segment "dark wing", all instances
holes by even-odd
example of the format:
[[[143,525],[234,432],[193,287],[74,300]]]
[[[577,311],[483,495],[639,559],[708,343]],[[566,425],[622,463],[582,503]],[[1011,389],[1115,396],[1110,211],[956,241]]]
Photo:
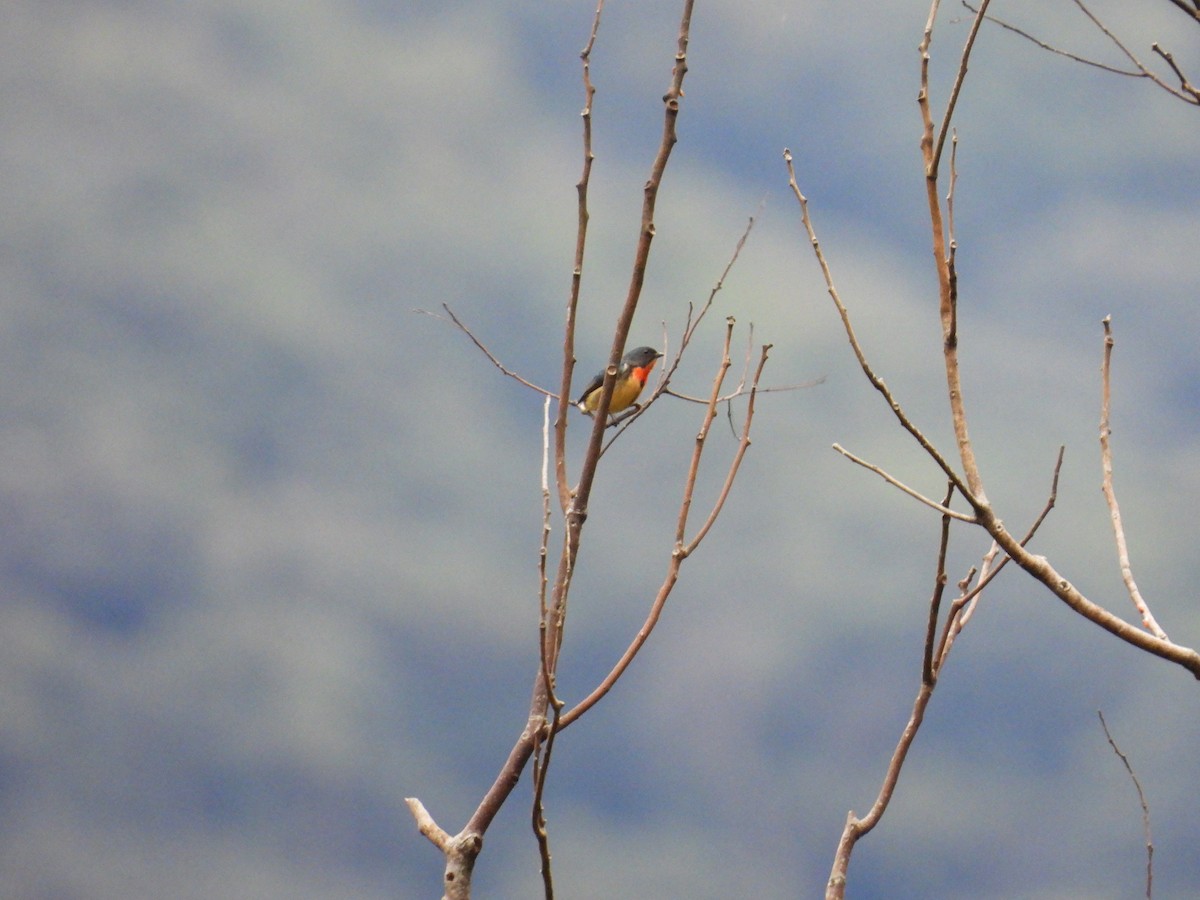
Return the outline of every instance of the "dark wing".
[[[583,403],[587,396],[594,391],[602,386],[604,378],[604,371],[600,371],[591,381],[583,391],[576,403],[577,405]]]

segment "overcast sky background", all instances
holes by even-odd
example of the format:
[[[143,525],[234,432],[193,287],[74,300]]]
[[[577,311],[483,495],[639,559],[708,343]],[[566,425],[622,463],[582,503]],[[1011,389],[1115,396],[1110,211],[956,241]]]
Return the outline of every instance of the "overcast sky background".
[[[413,312],[449,303],[505,363],[541,385],[555,386],[574,244],[583,98],[579,62],[594,4],[524,2],[12,0],[1,31],[0,452],[0,894],[9,899],[438,897],[442,862],[402,804],[415,794],[451,833],[464,825],[524,724],[535,660],[541,398],[500,375],[451,325]],[[819,897],[847,810],[867,811],[915,695],[940,520],[829,448],[836,441],[932,495],[944,486],[857,370],[803,234],[780,154],[790,146],[825,250],[868,353],[916,421],[952,456],[920,158],[916,52],[928,5],[722,0],[697,4],[677,145],[661,191],[651,264],[631,343],[675,346],[690,303],[703,303],[750,216],[762,208],[750,240],[673,385],[703,394],[717,365],[724,317],[738,319],[737,342],[774,343],[766,381],[823,385],[761,397],[751,448],[723,517],[685,568],[658,629],[619,686],[557,744],[546,806],[562,897]],[[1114,316],[1116,481],[1139,585],[1174,640],[1200,644],[1195,525],[1200,493],[1198,112],[1149,84],[1066,62],[991,26],[983,30],[960,105],[956,212],[964,393],[988,494],[1011,529],[1022,533],[1044,503],[1058,446],[1068,446],[1058,502],[1035,544],[1087,595],[1130,619],[1102,497],[1097,442],[1103,316]],[[1186,672],[1107,638],[1014,570],[997,580],[955,648],[886,818],[854,854],[851,897],[1123,898],[1142,894],[1145,857],[1137,795],[1096,721],[1099,708],[1140,776],[1153,815],[1155,897],[1200,895],[1200,688]],[[637,629],[665,571],[699,408],[664,399],[604,458],[590,510],[560,671],[561,694],[577,701],[603,677]],[[659,138],[681,4],[612,2],[596,43],[592,215],[577,342],[580,380],[602,366],[627,284],[644,182]],[[489,831],[475,877],[478,898],[539,895],[525,781]],[[1093,7],[1148,62],[1156,39],[1200,80],[1200,33],[1168,2]],[[992,11],[1050,41],[1119,65],[1119,55],[1065,2],[997,2]],[[949,3],[934,37],[934,105],[941,111],[968,21]],[[693,515],[700,522],[735,445],[727,427],[712,434]],[[953,583],[988,549],[978,535],[956,528],[949,564]],[[577,467],[588,422],[578,417],[569,442]]]

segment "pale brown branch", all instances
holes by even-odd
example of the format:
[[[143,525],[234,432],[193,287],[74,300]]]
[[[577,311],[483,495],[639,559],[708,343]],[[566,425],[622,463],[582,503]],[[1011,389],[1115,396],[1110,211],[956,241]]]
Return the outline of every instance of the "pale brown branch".
[[[960,596],[952,602],[940,639],[935,648],[934,636],[946,581],[945,565],[951,520],[949,504],[955,487],[952,483],[948,486],[945,501],[935,505],[943,511],[934,591],[931,600],[922,664],[921,684],[908,722],[898,742],[885,774],[884,781],[876,800],[867,816],[860,818],[852,811],[848,814],[826,890],[826,900],[841,900],[844,896],[850,859],[856,842],[873,829],[886,811],[898,781],[908,751],[919,729],[936,683],[956,637],[969,619],[976,599],[1009,560],[1007,556],[993,568],[992,563],[999,550],[995,542],[983,559],[978,584],[968,591],[974,570],[958,584]],[[1063,455],[1060,447],[1047,503],[1022,541],[1022,546],[1030,541],[1055,504]]]
[[[880,467],[864,460],[844,448],[839,443],[833,443],[833,449],[851,461],[873,472],[898,489],[924,504],[948,517],[969,523],[975,523],[975,517],[954,510],[929,498],[895,478]]]
[[[1166,60],[1181,82],[1181,87],[1189,93],[1185,94],[1165,83],[1152,71],[1140,62],[1136,57],[1091,11],[1082,0],[1074,0],[1075,4],[1084,14],[1135,66],[1142,74],[1160,87],[1177,97],[1193,104],[1200,104],[1200,93],[1194,89],[1176,66],[1169,53],[1165,53],[1159,49],[1157,44],[1153,44],[1153,49]]]
[[[1034,44],[1041,49],[1072,61],[1110,73],[1128,77],[1145,78],[1179,99],[1194,105],[1200,105],[1200,91],[1192,85],[1175,62],[1171,54],[1165,51],[1155,42],[1150,48],[1165,61],[1179,80],[1181,86],[1177,89],[1168,84],[1149,68],[1079,0],[1075,0],[1077,6],[1135,67],[1134,71],[1118,68],[1063,49],[1041,40],[1024,30],[993,16],[985,16],[988,21]],[[1187,7],[1181,0],[1168,0],[1197,20],[1200,21],[1200,13]],[[962,0],[962,5],[973,12],[978,12],[967,0]]]
[[[1125,621],[1086,597],[1076,588],[1043,556],[1035,555],[1025,550],[989,508],[979,509],[980,523],[1016,564],[1045,586],[1057,597],[1075,612],[1116,637],[1138,648],[1184,667],[1200,680],[1200,655],[1195,650],[1155,636]]]
[[[784,157],[789,176],[789,184],[801,209],[802,221],[824,278],[827,290],[837,310],[847,337],[860,367],[871,384],[882,396],[903,428],[908,431],[922,448],[942,470],[958,492],[973,506],[977,502],[966,484],[939,451],[911,421],[885,382],[872,368],[857,338],[847,310],[835,286],[830,268],[824,254],[809,215],[807,200],[800,189],[796,178],[791,151],[785,148]]]
[[[978,599],[986,587],[1011,560],[1006,554],[993,569],[992,564],[999,551],[999,545],[994,542],[983,558],[978,572],[979,580],[973,589],[967,590],[976,571],[974,567],[963,581],[959,583],[960,596],[953,601],[936,658],[935,671],[939,670],[949,653],[954,640],[970,620],[977,606]],[[1021,546],[1027,546],[1056,504],[1058,486],[1066,447],[1060,446],[1053,473],[1051,488],[1046,503],[1021,541]]]
[[[554,686],[548,663],[547,632],[547,592],[548,582],[547,567],[551,529],[551,518],[549,484],[547,467],[549,450],[548,429],[549,406],[551,398],[547,397],[544,404],[543,419],[543,445],[542,478],[543,511],[542,534],[539,550],[539,655],[542,668],[542,677],[546,684],[549,697],[553,700]]]
[[[588,41],[580,54],[584,92],[584,107],[581,114],[583,124],[582,145],[583,156],[582,175],[576,185],[577,197],[577,237],[564,332],[562,372],[558,397],[559,401],[555,425],[555,473],[560,508],[564,515],[570,505],[571,493],[566,462],[567,433],[572,381],[575,362],[574,347],[578,305],[581,287],[589,219],[588,198],[592,165],[595,157],[592,148],[592,107],[596,90],[590,78],[590,57],[596,42],[605,0],[597,0]]]
[[[482,847],[482,834],[466,828],[459,835],[451,836],[439,827],[418,798],[406,798],[406,802],[421,834],[425,835],[444,854],[445,866],[443,877],[444,900],[469,900],[474,863]]]
[[[695,549],[710,529],[726,499],[743,457],[750,443],[749,436],[750,425],[753,420],[755,389],[752,385],[742,437],[721,490],[706,521],[690,544],[684,546],[683,539],[706,435],[715,416],[721,383],[729,366],[729,351],[733,322],[731,318],[727,322],[727,329],[721,361],[693,452],[692,462],[686,477],[677,525],[676,544],[671,556],[666,574],[643,624],[611,671],[589,695],[561,717],[559,730],[566,728],[603,698],[612,688],[627,669],[654,629],[677,580],[683,562]],[[756,384],[765,363],[770,344],[763,348],[760,362],[754,380]]]
[[[942,668],[953,646],[955,640],[969,621],[976,607],[977,601],[985,587],[993,580],[1008,559],[1006,556],[994,570],[991,565],[999,550],[998,546],[993,542],[989,550],[982,559],[979,568],[971,567],[966,576],[958,583],[959,595],[951,602],[938,645],[933,657],[932,667],[935,677],[939,676]],[[979,580],[973,589],[969,586],[978,573]]]
[[[694,0],[684,0],[671,83],[663,98],[664,108],[663,134],[649,177],[644,186],[642,216],[630,282],[625,302],[616,324],[609,360],[594,417],[593,427],[573,506],[576,511],[584,511],[595,473],[595,464],[600,455],[615,379],[642,290],[652,242],[655,233],[654,214],[661,181],[677,138],[676,126],[687,68],[687,53]],[[579,502],[581,494],[584,499],[583,505]]]
[[[546,642],[547,628],[546,590],[548,581],[546,571],[549,537],[551,530],[551,508],[548,470],[549,448],[549,407],[551,398],[547,397],[544,403],[542,436],[543,446],[541,481],[543,504],[543,525],[539,556],[539,656],[542,669],[541,676],[545,685],[552,718],[544,742],[536,734],[533,761],[534,792],[531,814],[531,824],[538,845],[545,900],[553,900],[554,891],[547,824],[544,813],[543,797],[559,717],[563,704],[556,694],[554,677],[549,668]]]
[[[1104,332],[1104,348],[1101,374],[1102,388],[1101,416],[1099,434],[1102,470],[1102,490],[1108,506],[1113,530],[1121,575],[1133,604],[1140,615],[1147,630],[1164,640],[1168,640],[1167,634],[1159,625],[1138,588],[1133,575],[1120,511],[1113,483],[1113,476],[1110,417],[1111,401],[1111,355],[1115,343],[1111,328],[1111,316],[1106,316],[1102,321]]]
[[[694,441],[693,451],[685,483],[680,511],[677,519],[674,556],[686,557],[683,546],[689,514],[700,464],[708,433],[716,414],[720,390],[731,364],[730,349],[735,322],[732,316],[726,318],[726,331],[721,361],[714,379],[709,399],[701,424]]]
[[[871,831],[877,824],[886,810],[897,784],[904,762],[919,729],[934,689],[934,683],[922,680],[908,721],[894,750],[877,797],[869,813],[860,819],[851,809],[848,815],[838,846],[825,893],[826,900],[843,900],[845,893],[850,858],[857,841]]]
[[[719,515],[727,499],[744,456],[750,445],[749,432],[755,409],[755,401],[758,391],[757,384],[767,361],[771,343],[762,346],[760,359],[752,381],[745,419],[738,447],[731,462],[724,482],[706,520],[691,541],[682,550],[684,556],[688,556],[693,552],[708,533]]]
[[[455,314],[447,304],[443,303],[442,306],[451,322],[460,329],[491,362],[505,375],[517,381],[523,385],[548,397],[556,397],[555,393],[539,386],[529,381],[515,372],[507,368]],[[417,309],[413,312],[444,321],[445,317],[423,309]]]
[[[943,335],[943,354],[948,397],[954,431],[968,491],[962,492],[974,509],[988,502],[969,434],[958,357],[956,281],[950,267],[951,259],[946,249],[946,236],[937,184],[938,170],[943,146],[960,90],[967,71],[969,56],[989,0],[983,0],[961,55],[958,70],[940,129],[935,134],[929,99],[929,51],[939,0],[934,0],[919,49],[921,58],[918,103],[924,129],[920,144],[925,169],[926,191],[939,293],[939,312]]]
[[[788,392],[815,387],[825,383],[827,377],[823,376],[806,382],[791,384],[757,388],[757,394],[763,394],[777,392]],[[704,404],[708,403],[708,398],[689,395],[667,388],[660,393],[691,403]],[[727,403],[747,394],[746,385],[740,385],[737,390],[717,398],[719,403]]]
[[[1098,716],[1107,741],[1124,766],[1136,790],[1142,812],[1143,830],[1147,854],[1146,873],[1146,900],[1152,900],[1153,871],[1152,865],[1154,850],[1151,831],[1150,811],[1143,789],[1125,753],[1121,751],[1112,736],[1101,710],[1097,710]]]
[[[511,793],[547,729],[546,712],[549,707],[563,633],[569,588],[600,450],[615,369],[636,311],[654,230],[653,215],[659,186],[676,137],[675,126],[686,68],[686,55],[693,0],[685,0],[671,85],[664,100],[665,111],[663,137],[645,187],[641,229],[634,260],[630,288],[615,328],[608,375],[576,489],[571,492],[565,478],[565,453],[566,403],[573,364],[573,346],[578,283],[573,286],[564,341],[564,384],[557,394],[528,385],[559,399],[559,416],[556,422],[556,470],[565,523],[558,570],[543,621],[544,659],[539,659],[527,721],[493,783],[480,802],[464,829],[446,843],[445,832],[428,832],[445,843],[447,900],[465,900],[469,897],[471,868],[482,846],[482,837]],[[584,199],[590,160],[590,138],[585,138],[585,172],[580,189],[580,229],[574,278],[582,272],[582,246],[587,214]],[[584,133],[590,135],[590,83],[587,76],[585,50],[585,85],[589,86]],[[593,38],[599,19],[600,5],[593,26]],[[421,808],[410,805],[416,816]]]
[[[681,363],[683,356],[702,321],[713,305],[717,294],[721,291],[752,231],[756,218],[751,216],[724,268],[698,313],[690,303],[678,351],[671,355],[665,325],[663,331],[663,353],[665,361],[654,388],[647,398],[615,416],[610,416],[606,427],[618,429],[606,442],[601,449],[602,456],[628,427],[648,409],[660,396],[667,394],[700,403],[708,403],[707,398],[699,399],[676,393],[669,389],[670,382]],[[743,393],[744,380],[737,390],[721,399],[726,400],[736,398]]]
[[[987,21],[1035,45],[1041,49],[1056,55],[1062,56],[1070,60],[1114,74],[1130,77],[1144,78],[1144,72],[1124,70],[1084,57],[1042,41],[1032,34],[1006,21],[994,16],[987,15]],[[961,0],[963,6],[976,15],[979,11],[966,0]]]
[[[756,216],[751,216],[737,242],[731,256],[710,292],[706,301],[693,320],[691,307],[689,303],[689,313],[682,337],[679,351],[674,360],[674,365],[678,365],[679,360],[701,322],[713,304],[717,295],[722,289],[748,239],[756,221]],[[756,214],[760,214],[765,201],[760,202],[759,208]]]
[[[697,313],[690,302],[678,350],[673,354],[668,353],[665,323],[663,332],[664,364],[654,389],[646,400],[613,421],[618,423],[629,417],[637,417],[661,395],[666,394],[690,400],[695,399],[674,392],[669,389],[670,382],[681,363],[682,357],[689,346],[699,326],[713,305],[717,295],[724,287],[725,282],[737,261],[753,229],[756,219],[751,216],[735,245],[731,255],[710,291],[706,300]],[[743,393],[740,389],[723,399],[730,399]],[[694,401],[707,404],[707,398]]]
[[[697,461],[703,442],[699,441],[693,455],[692,464],[685,482],[682,502],[678,518],[676,548],[672,553],[665,578],[657,593],[643,624],[627,648],[609,673],[593,691],[562,717],[560,728],[565,728],[601,700],[612,688],[627,669],[655,627],[677,580],[685,556],[679,549],[680,539],[679,534],[686,523],[687,511],[690,505],[695,482]],[[729,366],[729,348],[733,325],[732,320],[728,320],[721,361],[714,384],[713,393],[709,406],[705,411],[701,432],[705,432],[715,414],[716,398],[725,374]]]
[[[960,56],[959,66],[936,139],[936,148],[926,166],[927,177],[936,180],[943,149],[947,134],[950,130],[954,112],[967,73],[969,58],[990,0],[982,0],[979,11],[974,18],[965,44]],[[927,99],[928,75],[928,65],[922,64],[922,89]],[[931,25],[926,31],[923,55],[925,64],[928,60],[928,48],[932,33]],[[941,0],[935,0],[930,19],[931,24]]]
[[[1160,80],[1151,72],[1147,69],[1147,76],[1157,84],[1173,95],[1196,105],[1200,105],[1200,89],[1191,84],[1189,80],[1176,63],[1173,54],[1161,48],[1162,47],[1156,42],[1151,45],[1151,49],[1165,61],[1179,80],[1180,84],[1179,90],[1170,87]]]
[[[418,827],[419,832],[426,837],[438,848],[444,850],[452,837],[438,825],[420,800],[414,797],[410,797],[404,799]]]

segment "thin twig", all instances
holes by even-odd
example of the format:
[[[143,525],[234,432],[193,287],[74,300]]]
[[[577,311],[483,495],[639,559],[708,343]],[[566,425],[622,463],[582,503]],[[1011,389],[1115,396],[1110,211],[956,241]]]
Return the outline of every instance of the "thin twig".
[[[581,112],[583,164],[580,180],[576,183],[577,199],[577,237],[564,332],[562,372],[558,397],[559,401],[555,424],[555,471],[560,509],[565,514],[571,503],[570,481],[567,470],[567,433],[572,381],[575,362],[575,334],[585,255],[587,231],[590,217],[588,203],[591,170],[595,156],[592,149],[592,108],[596,90],[590,78],[590,58],[597,39],[605,0],[597,0],[588,41],[580,54],[584,92],[584,107]]]
[[[922,665],[922,685],[933,685],[936,676],[933,666],[933,651],[941,602],[947,580],[945,566],[949,542],[951,517],[949,513],[949,504],[952,498],[954,489],[953,484],[948,484],[945,498],[941,505],[945,511],[942,517],[942,527],[937,560],[934,591],[930,603]]]
[[[1180,82],[1179,92],[1166,85],[1147,70],[1147,76],[1157,84],[1165,89],[1170,93],[1186,101],[1200,106],[1200,89],[1192,85],[1175,61],[1173,54],[1163,49],[1156,41],[1151,46],[1152,51],[1161,57],[1172,70]]]
[[[1177,7],[1196,22],[1200,24],[1200,0],[1192,0],[1192,7],[1182,0],[1167,0]]]
[[[443,302],[442,306],[451,322],[461,330],[475,345],[503,374],[536,391],[548,397],[556,397],[556,394],[529,381],[520,375],[507,368],[455,314],[447,304]],[[445,317],[423,309],[416,309],[415,312],[445,321]]]
[[[722,271],[711,289],[705,302],[697,312],[690,303],[678,350],[673,355],[666,352],[666,333],[664,327],[664,364],[659,378],[650,396],[642,403],[635,416],[648,407],[662,394],[670,394],[688,399],[692,399],[672,392],[669,388],[670,381],[681,363],[682,357],[689,346],[699,326],[714,304],[717,295],[722,289],[749,238],[755,224],[756,216],[750,216],[747,223]],[[740,390],[728,396],[735,397],[741,394]],[[696,402],[707,403],[709,399],[705,398]]]
[[[1032,34],[1006,21],[988,14],[987,21],[1034,44],[1041,49],[1056,55],[1062,56],[1070,60],[1114,74],[1123,76],[1140,78],[1145,77],[1145,73],[1141,71],[1131,71],[1117,68],[1076,54],[1058,47],[1041,40]],[[963,6],[974,14],[978,13],[977,9],[965,0],[961,0]]]
[[[659,589],[643,624],[611,671],[589,695],[561,718],[560,729],[568,726],[603,698],[627,669],[655,627],[678,577],[683,562],[695,549],[708,532],[726,499],[743,457],[750,444],[749,433],[754,414],[755,387],[765,365],[770,345],[765,345],[752,384],[742,436],[720,492],[706,520],[691,542],[685,545],[683,537],[694,491],[699,459],[704,446],[703,437],[707,432],[715,415],[721,382],[729,365],[729,344],[732,326],[730,322],[727,331],[721,365],[714,380],[713,392],[702,423],[685,483],[677,526],[676,542],[663,583]]]
[[[910,433],[921,447],[942,470],[958,492],[974,506],[974,498],[966,484],[939,451],[911,421],[887,385],[870,364],[856,336],[847,309],[843,303],[833,281],[832,274],[809,216],[807,200],[800,189],[796,178],[791,151],[785,148],[784,157],[789,176],[789,184],[800,206],[803,224],[824,277],[827,290],[839,314],[843,327],[855,356],[868,380],[884,399],[904,429]]]
[[[481,848],[484,834],[514,789],[545,728],[551,687],[544,671],[554,676],[563,634],[567,596],[595,475],[616,369],[638,305],[653,236],[656,199],[671,151],[677,140],[676,123],[680,106],[694,0],[684,0],[670,86],[664,98],[664,126],[661,142],[644,189],[642,217],[629,291],[615,327],[607,374],[576,490],[565,489],[565,409],[573,360],[574,300],[569,314],[564,347],[564,380],[559,394],[559,417],[556,423],[556,463],[565,522],[563,544],[546,619],[546,663],[538,665],[526,725],[492,783],[462,831],[451,839],[443,852],[446,859],[444,886],[446,900],[466,900],[470,894],[471,870]],[[424,808],[416,801],[409,805],[424,833],[431,833],[418,815]],[[581,203],[581,219],[587,210]]]
[[[1172,87],[1150,69],[1112,32],[1101,21],[1081,0],[1074,0],[1077,6],[1098,30],[1102,32],[1135,67],[1135,71],[1126,70],[1090,59],[1050,44],[1011,24],[992,16],[985,16],[987,20],[1051,53],[1109,73],[1128,77],[1145,78],[1177,98],[1193,105],[1200,105],[1200,90],[1193,86],[1174,60],[1173,56],[1155,43],[1150,48],[1165,61],[1179,80],[1179,88]],[[1200,11],[1190,9],[1180,0],[1169,0],[1196,20],[1200,22]],[[965,0],[962,5],[973,12],[978,11]]]
[[[966,620],[961,614],[991,581],[1007,561],[1007,556],[993,569],[991,564],[999,549],[994,543],[984,560],[975,589],[967,590],[973,571],[959,584],[960,595],[951,605],[940,641],[934,650],[933,638],[945,583],[945,560],[948,546],[950,521],[948,504],[955,488],[951,483],[948,487],[945,501],[938,505],[944,510],[943,515],[934,592],[931,599],[925,646],[922,661],[921,683],[908,721],[894,750],[875,802],[867,815],[860,818],[851,810],[848,814],[826,889],[826,900],[841,900],[844,896],[850,860],[856,842],[876,826],[886,811],[897,784],[908,752],[922,723],[925,712],[956,635],[960,632]],[[1055,502],[1062,457],[1060,448],[1049,499],[1022,542],[1027,543],[1034,535]]]
[[[754,416],[758,382],[767,361],[769,352],[773,345],[765,344],[762,348],[758,366],[753,376],[741,438],[727,472],[726,477],[705,521],[689,543],[679,551],[686,557],[693,553],[712,527],[724,506],[744,456],[750,445],[750,426]],[[697,452],[695,458],[698,464],[700,454]]]
[[[1110,746],[1123,764],[1136,790],[1142,811],[1143,829],[1147,854],[1146,873],[1146,900],[1151,900],[1152,896],[1153,871],[1152,866],[1154,850],[1151,832],[1150,810],[1143,789],[1127,757],[1120,749],[1111,735],[1102,711],[1098,710],[1097,713],[1106,738]]]
[[[875,473],[892,485],[924,504],[948,517],[973,524],[977,521],[974,516],[958,512],[929,498],[895,478],[880,467],[862,459],[844,448],[839,443],[833,443],[833,449],[851,461]]]
[[[1101,374],[1102,386],[1102,399],[1099,435],[1102,466],[1102,490],[1108,506],[1114,534],[1121,575],[1133,604],[1141,616],[1143,624],[1149,631],[1161,639],[1168,640],[1167,634],[1159,625],[1139,590],[1134,579],[1119,507],[1113,483],[1113,475],[1110,420],[1111,398],[1111,355],[1115,343],[1111,328],[1111,316],[1106,316],[1102,321],[1104,332],[1104,348]]]
[[[969,59],[990,0],[982,0],[979,11],[972,23],[966,42],[959,59],[959,66],[936,138],[936,146],[931,160],[927,160],[927,178],[936,179],[946,137],[950,130],[954,112],[967,73]],[[928,27],[925,34],[922,71],[922,86],[927,99],[928,47],[932,32],[931,25],[941,0],[934,0]]]

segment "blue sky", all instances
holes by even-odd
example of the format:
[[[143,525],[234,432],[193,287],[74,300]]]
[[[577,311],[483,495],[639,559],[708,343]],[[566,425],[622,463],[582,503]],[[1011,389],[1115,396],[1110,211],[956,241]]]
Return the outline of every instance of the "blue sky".
[[[402,799],[415,794],[452,833],[467,820],[523,726],[535,662],[541,399],[500,375],[452,326],[414,311],[449,304],[505,362],[539,384],[556,385],[581,162],[579,61],[594,7],[587,3],[32,2],[10,3],[3,42],[0,446],[5,549],[0,558],[0,895],[16,898],[437,897],[441,860],[413,825]],[[800,227],[781,156],[790,147],[836,280],[873,362],[932,438],[951,451],[920,163],[916,49],[929,7],[725,2],[697,5],[677,145],[660,196],[653,256],[631,342],[674,345],[690,304],[703,303],[751,214],[757,227],[673,385],[700,394],[711,380],[726,315],[774,346],[767,381],[825,383],[760,399],[753,444],[723,517],[685,569],[658,628],[622,683],[558,743],[547,811],[563,897],[819,897],[847,809],[867,810],[915,694],[939,520],[829,448],[836,441],[931,495],[943,486],[858,372]],[[960,104],[957,212],[965,400],[990,498],[1016,532],[1041,509],[1059,444],[1068,446],[1058,503],[1036,544],[1087,595],[1132,620],[1098,483],[1100,318],[1115,320],[1114,441],[1118,488],[1139,586],[1178,643],[1200,642],[1192,509],[1200,499],[1196,112],[1149,84],[1077,66],[985,27]],[[1137,797],[1095,719],[1099,707],[1139,773],[1153,812],[1157,893],[1196,895],[1198,692],[1188,674],[1100,635],[1016,571],[995,581],[950,659],[888,815],[855,853],[851,897],[1124,897],[1141,894],[1144,859]],[[580,699],[602,678],[637,629],[665,571],[697,410],[667,398],[604,458],[589,518],[559,678],[564,696]],[[601,366],[622,299],[674,49],[677,6],[609,3],[593,57],[595,170],[577,349],[581,379]],[[533,897],[539,884],[524,783],[490,829],[476,875],[478,897]],[[1148,61],[1158,39],[1198,78],[1197,32],[1166,2],[1132,11],[1108,1],[1093,8]],[[1007,3],[993,11],[1049,39],[1120,63],[1071,4]],[[967,23],[949,6],[935,34],[933,96],[940,110]],[[735,445],[715,429],[697,504],[710,502]],[[952,582],[988,549],[977,534],[957,530],[950,552]],[[582,459],[584,419],[569,435],[573,467]]]

